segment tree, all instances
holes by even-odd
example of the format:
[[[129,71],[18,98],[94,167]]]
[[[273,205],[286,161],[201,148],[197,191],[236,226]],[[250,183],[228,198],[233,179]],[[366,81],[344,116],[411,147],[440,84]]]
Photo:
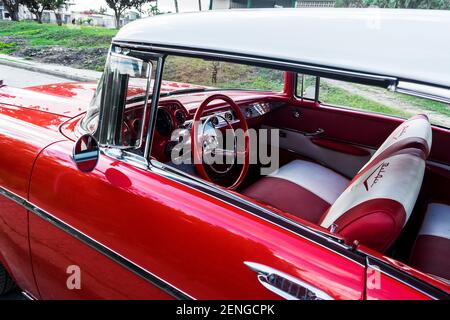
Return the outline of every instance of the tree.
[[[40,3],[41,1],[42,6],[44,6],[46,10],[52,10],[55,14],[58,26],[62,26],[62,15],[61,10],[63,6],[67,6],[69,1],[70,0],[39,0]]]
[[[151,1],[150,3],[150,7],[148,11],[148,14],[152,16],[158,15],[161,14],[161,13],[158,7],[158,1]]]
[[[20,0],[3,0],[3,3],[10,15],[12,21],[18,21],[19,19],[19,3],[20,5],[22,1]]]
[[[198,0],[199,10],[200,11],[202,11],[202,5],[201,0]]]
[[[120,19],[125,10],[131,9],[132,7],[141,8],[143,4],[150,2],[149,0],[105,0],[107,4],[114,12],[116,29],[120,29]]]
[[[175,9],[176,13],[179,13],[178,1],[176,0],[174,0]]]
[[[22,0],[21,3],[26,6],[31,13],[34,14],[38,23],[42,23],[42,15],[44,10],[48,9],[46,6],[46,1],[38,0]]]

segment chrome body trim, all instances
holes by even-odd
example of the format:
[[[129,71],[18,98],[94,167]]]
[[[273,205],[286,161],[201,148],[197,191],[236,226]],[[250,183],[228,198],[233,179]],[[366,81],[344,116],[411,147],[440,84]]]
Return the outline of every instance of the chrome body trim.
[[[85,234],[81,231],[73,227],[61,220],[36,206],[27,200],[0,186],[0,194],[22,206],[29,211],[63,231],[64,231],[93,249],[121,265],[122,266],[165,292],[175,298],[185,300],[190,300],[194,298],[180,289],[159,277],[108,247]]]
[[[258,281],[267,289],[288,300],[335,300],[332,297],[323,291],[295,277],[270,267],[257,263],[248,261],[244,261],[245,265],[257,274]],[[282,288],[271,282],[279,282],[277,281],[271,281],[271,278],[276,278],[279,280],[286,281],[290,284],[286,290]],[[299,297],[301,288],[312,294],[310,294]]]
[[[25,291],[21,291],[21,295],[26,299],[24,300],[32,300],[30,301],[38,300],[36,298],[29,293]]]

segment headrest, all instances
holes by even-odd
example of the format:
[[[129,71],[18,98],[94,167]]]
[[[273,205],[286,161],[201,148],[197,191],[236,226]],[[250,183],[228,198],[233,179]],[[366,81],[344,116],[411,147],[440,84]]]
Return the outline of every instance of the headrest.
[[[369,166],[379,162],[381,160],[402,149],[409,148],[416,148],[422,150],[428,158],[432,144],[432,131],[430,123],[426,115],[421,114],[413,117],[405,121],[394,130],[391,134],[374,154],[364,167],[362,168],[360,172]]]

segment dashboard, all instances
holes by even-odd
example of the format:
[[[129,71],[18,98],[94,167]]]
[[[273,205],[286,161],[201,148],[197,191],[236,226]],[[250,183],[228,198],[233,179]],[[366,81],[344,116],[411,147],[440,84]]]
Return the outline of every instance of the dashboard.
[[[190,103],[183,101],[171,99],[171,100],[160,101],[155,124],[155,133],[153,138],[151,156],[162,162],[166,162],[170,160],[170,153],[174,146],[181,141],[179,136],[171,137],[176,129],[186,129],[179,131],[185,134],[190,132],[192,125],[193,118],[200,102]],[[274,110],[286,104],[278,99],[277,99],[264,97],[259,101],[254,100],[242,102],[237,101],[238,106],[245,117],[249,127],[258,127],[262,122],[265,116]],[[219,128],[227,122],[233,125],[238,124],[239,120],[236,114],[232,111],[228,105],[223,103],[221,104],[210,105],[201,118],[203,120],[215,114],[217,121],[216,127]],[[124,135],[132,136],[138,132],[137,128],[142,121],[142,109],[138,113],[136,108],[125,113],[125,121],[127,129]],[[134,137],[131,141],[135,140],[139,137]]]
[[[155,128],[159,135],[163,137],[169,137],[174,129],[189,129],[192,124],[193,112],[190,113],[181,103],[177,101],[166,103],[161,103],[157,113],[156,126]],[[246,103],[239,106],[243,114],[247,120],[257,119],[284,105],[284,102],[265,101],[261,102]],[[220,127],[221,122],[225,122],[224,119],[231,123],[239,121],[236,114],[226,106],[220,106],[218,107],[214,107],[206,111],[204,115],[201,119],[205,119],[214,114],[218,119],[218,124]]]

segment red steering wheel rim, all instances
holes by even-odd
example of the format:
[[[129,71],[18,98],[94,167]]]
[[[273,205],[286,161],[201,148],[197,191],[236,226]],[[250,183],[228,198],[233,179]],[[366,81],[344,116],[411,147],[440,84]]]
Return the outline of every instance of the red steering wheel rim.
[[[203,156],[202,147],[199,143],[198,138],[198,130],[201,117],[206,107],[214,100],[221,100],[227,103],[237,116],[239,120],[239,125],[244,133],[244,161],[242,168],[238,177],[232,185],[227,187],[229,189],[234,190],[242,183],[246,176],[249,168],[250,141],[249,140],[248,127],[245,116],[242,113],[238,105],[228,96],[221,94],[214,94],[205,99],[196,111],[194,116],[192,129],[191,132],[191,149],[194,160],[194,165],[196,170],[202,178],[208,181],[213,182],[207,173],[203,165]]]

